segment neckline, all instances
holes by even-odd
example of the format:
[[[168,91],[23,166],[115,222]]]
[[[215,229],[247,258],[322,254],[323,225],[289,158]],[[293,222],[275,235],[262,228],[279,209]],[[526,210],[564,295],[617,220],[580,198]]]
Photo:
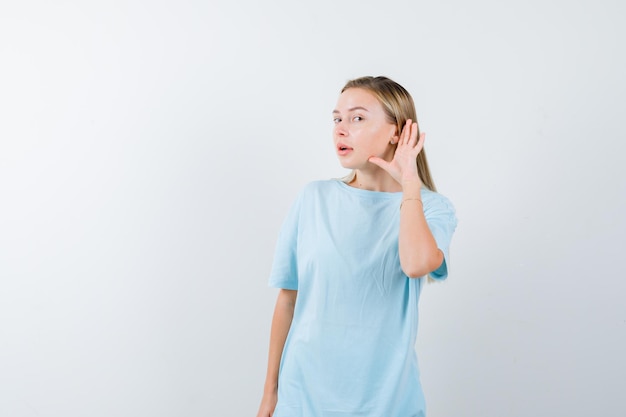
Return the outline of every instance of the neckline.
[[[354,194],[370,198],[383,198],[392,199],[401,198],[402,194],[402,191],[394,192],[379,191],[367,190],[354,187],[350,186],[340,179],[332,179],[341,188],[345,190]]]

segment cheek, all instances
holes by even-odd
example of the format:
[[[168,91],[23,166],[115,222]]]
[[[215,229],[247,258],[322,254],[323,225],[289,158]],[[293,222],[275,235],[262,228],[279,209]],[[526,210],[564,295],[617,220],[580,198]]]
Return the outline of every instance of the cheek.
[[[375,137],[375,141],[382,146],[387,146],[390,142],[394,135],[393,136],[393,131],[388,129],[381,129],[376,132]]]

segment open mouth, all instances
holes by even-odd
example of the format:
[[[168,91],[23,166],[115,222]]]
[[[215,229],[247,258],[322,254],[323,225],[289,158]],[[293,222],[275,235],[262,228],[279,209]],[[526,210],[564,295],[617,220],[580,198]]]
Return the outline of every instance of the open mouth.
[[[347,146],[347,145],[340,143],[338,145],[337,143],[337,148],[340,153],[345,153],[349,151],[353,150],[353,148]]]

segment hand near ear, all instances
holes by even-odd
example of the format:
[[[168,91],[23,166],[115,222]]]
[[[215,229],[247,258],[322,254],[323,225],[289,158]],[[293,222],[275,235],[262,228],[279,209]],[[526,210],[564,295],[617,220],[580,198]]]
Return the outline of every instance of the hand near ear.
[[[423,148],[425,138],[425,134],[421,133],[418,140],[418,124],[408,119],[399,138],[394,157],[389,163],[381,158],[373,156],[369,158],[369,162],[373,163],[388,172],[397,182],[401,184],[406,181],[421,181],[418,174],[416,158]]]

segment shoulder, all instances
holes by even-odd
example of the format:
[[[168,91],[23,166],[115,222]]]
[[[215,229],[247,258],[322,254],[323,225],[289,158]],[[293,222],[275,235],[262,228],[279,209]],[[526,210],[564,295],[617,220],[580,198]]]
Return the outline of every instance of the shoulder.
[[[307,184],[303,187],[303,191],[315,192],[316,191],[332,189],[336,188],[340,180],[329,179],[327,180],[318,180],[312,181]]]
[[[437,213],[441,214],[443,213],[454,216],[455,214],[455,209],[450,199],[443,195],[437,192],[424,188],[421,191],[421,197],[423,202],[424,208],[426,214],[431,213]]]
[[[326,200],[329,194],[336,190],[341,186],[337,184],[337,180],[315,180],[317,181],[312,181],[306,184],[298,191],[292,204],[292,210],[300,211],[302,209],[306,207],[311,207],[321,200]]]
[[[322,195],[326,195],[329,193],[339,189],[340,187],[339,180],[334,180],[320,180],[312,181],[308,183],[300,190],[299,194],[299,198],[308,198]]]

